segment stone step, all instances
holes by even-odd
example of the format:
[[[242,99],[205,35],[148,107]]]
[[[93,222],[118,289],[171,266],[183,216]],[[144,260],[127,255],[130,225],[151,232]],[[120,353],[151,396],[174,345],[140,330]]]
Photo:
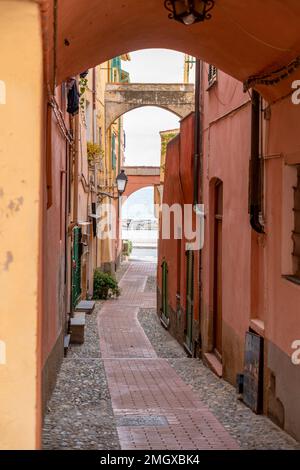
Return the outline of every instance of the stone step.
[[[84,312],[88,314],[91,314],[93,311],[95,307],[95,301],[87,300],[81,300],[77,305],[75,309],[75,312]]]
[[[70,323],[71,343],[80,344],[84,343],[84,335],[85,325],[86,321],[84,312],[77,312],[79,313],[75,313],[74,317],[71,318]]]

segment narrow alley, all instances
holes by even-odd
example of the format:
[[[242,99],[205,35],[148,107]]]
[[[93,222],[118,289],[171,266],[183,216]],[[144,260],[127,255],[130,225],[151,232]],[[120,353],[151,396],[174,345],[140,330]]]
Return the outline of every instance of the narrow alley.
[[[58,0],[0,0],[0,467],[4,453],[25,453],[32,458],[75,465],[105,462],[105,456],[153,456],[194,455],[199,459],[226,459],[253,463],[276,453],[255,451],[300,450],[300,103],[300,0]],[[279,452],[286,467],[288,456],[300,455],[294,452]]]
[[[218,378],[197,359],[187,358],[183,349],[161,325],[156,314],[156,304],[154,286],[156,266],[153,262],[132,261],[122,265],[118,273],[120,279],[121,295],[118,299],[99,302],[94,312],[88,316],[87,335],[84,345],[72,345],[59,374],[57,385],[49,405],[44,424],[44,449],[165,449],[224,449],[300,449],[299,444],[265,417],[256,415],[242,403],[238,401],[234,388],[223,380]]]

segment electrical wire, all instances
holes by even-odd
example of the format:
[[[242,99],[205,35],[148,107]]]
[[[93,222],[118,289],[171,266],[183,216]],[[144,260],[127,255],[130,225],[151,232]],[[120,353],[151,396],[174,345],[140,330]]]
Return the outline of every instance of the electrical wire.
[[[48,101],[49,107],[50,105],[53,110],[53,112],[60,130],[63,136],[68,142],[70,144],[72,144],[74,140],[72,135],[67,126],[64,119],[63,114],[54,96],[50,94]]]
[[[282,52],[291,52],[292,49],[279,47],[269,43],[259,38],[252,33],[247,30],[230,16],[226,14],[227,19],[233,23],[236,26],[244,33],[253,39],[257,42],[261,44],[274,50],[276,50]],[[222,5],[218,3],[218,8],[222,9],[224,11],[223,12],[227,13],[226,8],[222,7]]]

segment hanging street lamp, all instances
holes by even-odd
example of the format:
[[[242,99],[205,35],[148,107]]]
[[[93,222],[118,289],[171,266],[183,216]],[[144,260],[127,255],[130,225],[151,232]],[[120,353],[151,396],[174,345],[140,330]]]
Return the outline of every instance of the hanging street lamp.
[[[214,7],[215,1],[213,0],[165,0],[164,5],[166,9],[170,12],[169,18],[180,22],[186,25],[189,25],[203,21],[211,18],[211,14],[208,12]]]

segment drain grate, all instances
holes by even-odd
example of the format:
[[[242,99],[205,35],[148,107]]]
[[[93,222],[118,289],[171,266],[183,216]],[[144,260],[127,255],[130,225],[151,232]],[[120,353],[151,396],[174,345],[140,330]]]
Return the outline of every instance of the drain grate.
[[[147,416],[135,415],[132,415],[128,416],[121,416],[117,418],[117,425],[118,427],[125,426],[138,426],[142,427],[147,426],[168,426],[168,422],[165,416]]]

